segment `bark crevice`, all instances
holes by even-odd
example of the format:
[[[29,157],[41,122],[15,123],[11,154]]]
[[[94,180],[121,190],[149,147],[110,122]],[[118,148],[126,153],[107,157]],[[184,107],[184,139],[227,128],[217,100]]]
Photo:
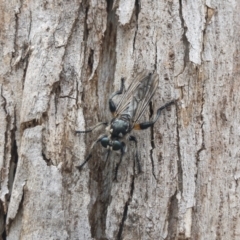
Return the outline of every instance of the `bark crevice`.
[[[117,240],[121,240],[122,238],[122,234],[124,226],[125,220],[126,222],[128,212],[128,208],[131,202],[134,190],[135,175],[133,173],[131,184],[130,192],[129,197],[126,203],[125,204],[123,213],[121,222],[119,228],[119,230],[117,236]],[[135,163],[134,166],[135,168]]]
[[[205,150],[205,143],[204,138],[205,140],[204,126],[203,128],[204,122],[203,108],[204,104],[204,91],[202,94],[201,113],[200,111],[201,121],[201,131],[202,141],[200,149],[197,151],[196,156],[197,164],[200,160],[200,156],[199,156],[202,151]],[[204,90],[204,83],[203,85],[203,92]]]
[[[45,153],[44,152],[43,150],[42,152],[42,156],[44,161],[46,162],[48,166],[53,165],[51,159],[46,157]]]
[[[18,154],[16,141],[15,136],[15,130],[14,128],[11,132],[11,140],[12,144],[11,151],[11,158],[9,168],[8,190],[10,192],[6,195],[5,196],[5,201],[7,202],[3,202],[1,199],[1,209],[3,216],[4,226],[4,230],[2,233],[2,240],[7,239],[7,231],[6,224],[7,218],[8,204],[10,200],[11,196],[12,188],[15,177],[18,160]]]
[[[7,111],[6,107],[7,101],[3,94],[3,85],[1,85],[1,96],[3,100],[3,105],[2,103],[4,111],[6,115],[8,114]]]
[[[16,7],[14,16],[15,18],[15,32],[13,41],[14,45],[14,48],[12,54],[11,63],[10,61],[11,66],[13,65],[12,62],[16,56],[17,50],[18,49],[17,46],[18,33],[19,29],[19,18],[18,16],[21,12],[21,10],[22,2],[18,10]]]
[[[7,214],[4,214],[4,207],[2,201],[0,202],[1,206],[0,204],[0,210],[2,213],[1,220],[0,220],[2,224],[2,226],[0,226],[1,231],[0,235],[1,233],[1,238],[2,240],[6,240],[7,239],[6,224],[6,220]]]
[[[29,14],[29,18],[30,22],[29,23],[28,35],[28,39],[29,41],[30,37],[32,26],[32,12],[30,9]]]
[[[2,168],[0,173],[1,181],[1,190],[2,190],[4,183],[5,179],[7,179],[7,186],[8,188],[6,193],[2,195],[1,200],[3,207],[3,212],[4,214],[7,213],[7,207],[8,209],[7,203],[9,195],[9,173],[10,163],[8,163],[8,155],[10,150],[11,152],[11,149],[9,149],[9,142],[11,142],[11,136],[9,136],[9,135],[11,128],[11,117],[8,113],[7,108],[7,100],[4,96],[2,92],[2,87],[1,90],[1,96],[3,100],[3,104],[2,105],[4,110],[5,116],[6,126],[4,134],[3,132],[4,139],[3,154],[2,163]]]
[[[19,156],[18,155],[18,148],[16,140],[15,133],[16,129],[12,129],[14,130],[11,130],[11,139],[12,143],[11,152],[11,158],[10,163],[9,176],[10,174],[9,179],[8,186],[10,195],[11,197],[12,188],[15,177],[17,167],[18,163]]]
[[[139,0],[135,0],[135,19],[136,23],[135,32],[133,40],[133,51],[135,50],[136,36],[137,38],[138,28],[138,18],[140,11],[140,5]]]
[[[22,122],[21,125],[21,132],[23,132],[28,128],[33,128],[37,126],[42,125],[43,120],[41,116],[39,119],[34,118],[34,119],[31,120],[26,122]]]
[[[21,58],[25,61],[25,65],[23,69],[22,82],[22,90],[24,89],[26,76],[29,62],[29,58],[32,51],[30,48],[30,45],[26,44],[28,45],[27,52],[25,54],[24,58]]]
[[[182,40],[185,47],[184,62],[184,66],[182,71],[179,75],[184,72],[184,71],[186,67],[188,61],[189,63],[189,50],[190,42],[188,41],[186,33],[187,33],[187,29],[183,15],[182,10],[182,0],[179,0],[179,16],[181,21],[181,25],[183,30],[182,39],[180,40]]]
[[[176,110],[176,120],[177,118],[176,125],[177,141],[176,140],[177,144],[177,150],[178,158],[177,162],[178,174],[178,189],[181,193],[183,190],[183,173],[182,164],[181,149],[179,129],[180,125],[179,114],[178,105],[176,104],[177,109]]]
[[[24,187],[23,185],[22,194],[20,201],[18,205],[17,210],[14,214],[14,216],[10,217],[9,218],[7,214],[6,219],[5,229],[6,235],[10,235],[9,234],[11,227],[12,224],[15,219],[16,219],[18,214],[21,214],[21,209],[23,208],[24,196]]]
[[[151,145],[150,156],[152,168],[152,174],[155,179],[156,181],[157,179],[155,173],[155,167],[153,157],[153,150],[155,149],[154,134],[154,129],[152,125],[150,129],[151,133],[150,144]],[[152,118],[154,113],[153,114],[153,109],[152,102],[150,102],[149,107],[149,114],[150,112],[149,116],[150,120]]]
[[[91,83],[94,87],[94,94],[96,99],[98,99],[98,110],[96,114],[98,119],[108,116],[107,110],[105,104],[107,100],[107,93],[110,91],[115,72],[116,64],[116,45],[117,25],[118,23],[116,18],[115,9],[112,9],[113,1],[107,1],[107,17],[106,28],[101,43],[101,61],[96,71],[93,68],[94,62],[94,50],[86,48],[85,54],[87,71],[92,75],[94,70],[97,77],[92,78]],[[88,215],[92,237],[98,239],[106,239],[106,225],[108,208],[112,199],[111,193],[113,181],[113,168],[111,165],[115,161],[111,161],[114,157],[114,153],[110,154],[107,158],[113,158],[104,161],[99,160],[103,158],[103,152],[97,150],[89,163],[90,169],[89,190],[91,199],[95,199],[88,206],[89,211]],[[91,168],[94,164],[95,158],[99,158],[98,165]],[[83,101],[88,101],[88,95],[84,96],[84,90],[82,96]],[[87,24],[85,27],[85,38],[88,35]]]
[[[201,131],[201,136],[202,140],[200,148],[197,150],[196,155],[196,175],[195,177],[197,181],[198,177],[198,173],[199,165],[198,167],[200,160],[200,156],[201,152],[205,150],[205,139],[204,124],[204,117],[203,110],[205,101],[204,97],[205,87],[205,82],[201,80],[204,80],[200,78],[202,78],[201,69],[198,69],[198,80],[201,81],[202,81],[202,92],[200,108],[200,115],[201,127],[200,125]]]
[[[168,224],[168,234],[167,239],[176,239],[177,235],[178,219],[178,210],[179,212],[178,204],[177,193],[177,189],[174,194],[171,196],[170,201],[168,208],[168,220],[167,218]]]

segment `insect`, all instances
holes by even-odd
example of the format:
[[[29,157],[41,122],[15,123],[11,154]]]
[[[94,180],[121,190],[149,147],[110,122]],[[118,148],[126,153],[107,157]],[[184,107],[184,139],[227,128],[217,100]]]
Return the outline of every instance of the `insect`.
[[[139,122],[141,117],[152,98],[155,93],[159,83],[159,79],[157,73],[153,74],[146,71],[142,71],[132,82],[129,86],[127,90],[125,90],[124,82],[124,78],[121,79],[121,86],[119,90],[115,92],[110,96],[108,101],[109,109],[113,116],[113,119],[109,122],[100,122],[96,125],[87,130],[83,131],[76,131],[76,133],[87,133],[91,132],[96,128],[100,126],[106,126],[105,134],[100,135],[97,139],[92,145],[88,154],[84,162],[80,165],[75,167],[81,170],[83,166],[87,163],[92,156],[92,154],[94,147],[97,143],[101,143],[103,147],[108,149],[108,154],[111,150],[116,151],[120,151],[121,153],[120,159],[116,166],[115,171],[115,175],[114,179],[117,180],[118,169],[121,163],[123,156],[126,151],[126,145],[125,141],[127,140],[131,141],[135,143],[135,157],[138,169],[138,172],[141,172],[141,167],[139,159],[138,148],[138,142],[135,136],[131,135],[132,130],[143,130],[153,126],[160,116],[161,111],[167,107],[175,102],[175,100],[170,101],[158,109],[155,118],[150,121],[144,122]],[[114,96],[123,94],[118,104],[116,105],[113,100]]]

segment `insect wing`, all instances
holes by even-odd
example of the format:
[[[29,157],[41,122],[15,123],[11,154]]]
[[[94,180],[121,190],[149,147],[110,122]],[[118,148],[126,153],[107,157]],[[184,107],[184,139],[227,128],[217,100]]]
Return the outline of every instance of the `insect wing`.
[[[141,83],[141,80],[148,75],[148,71],[144,70],[135,78],[134,79],[131,83],[126,91],[123,95],[118,104],[116,111],[116,116],[122,115],[120,114],[128,107],[131,102],[134,95],[135,90],[138,88]]]
[[[132,118],[132,122],[135,123],[140,119],[145,110],[152,98],[157,88],[159,81],[158,75],[156,73],[154,74],[149,74],[149,72],[145,70],[144,70],[134,79],[122,97],[117,107],[116,113],[116,117],[126,112],[126,109],[132,109],[128,112],[134,112],[134,114],[130,114]]]
[[[152,98],[155,93],[159,83],[159,79],[158,74],[157,75],[156,73],[150,76],[149,76],[148,80],[149,81],[145,80],[147,82],[143,82],[144,94],[143,98],[141,100],[138,104],[137,110],[135,116],[133,120],[134,124],[138,122],[143,114],[146,108],[149,104]]]

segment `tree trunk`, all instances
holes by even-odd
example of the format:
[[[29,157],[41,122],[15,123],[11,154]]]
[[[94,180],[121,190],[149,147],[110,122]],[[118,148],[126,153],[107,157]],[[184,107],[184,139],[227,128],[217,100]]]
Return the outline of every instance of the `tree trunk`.
[[[12,1],[2,0],[0,4],[0,67],[0,107],[1,129],[0,133],[1,205],[0,227],[2,239],[16,240],[41,239],[116,239],[132,240],[163,239],[240,239],[239,201],[240,191],[238,182],[240,177],[239,151],[240,137],[239,90],[240,6],[240,1],[181,0],[155,1],[107,0],[51,1]],[[165,109],[152,129],[132,133],[137,137],[140,151],[140,162],[144,173],[138,174],[134,158],[134,144],[127,142],[128,148],[118,172],[118,181],[113,181],[114,169],[120,157],[119,152],[112,152],[107,160],[106,150],[99,145],[95,149],[92,158],[80,172],[75,167],[84,161],[93,143],[104,129],[87,134],[75,134],[75,130],[84,130],[100,121],[110,121],[112,117],[108,109],[108,97],[119,88],[121,77],[125,77],[127,87],[135,75],[143,69],[158,72],[160,83],[143,119],[148,120],[154,116],[158,108],[170,100],[177,99],[177,103]]]

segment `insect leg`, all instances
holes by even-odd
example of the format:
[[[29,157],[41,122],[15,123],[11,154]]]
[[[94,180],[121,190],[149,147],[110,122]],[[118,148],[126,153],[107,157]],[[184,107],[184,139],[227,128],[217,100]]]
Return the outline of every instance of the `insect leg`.
[[[117,179],[118,169],[122,161],[125,150],[125,144],[122,142],[121,154],[119,162],[116,164],[115,173],[114,179],[112,180],[117,181]]]
[[[148,122],[138,123],[140,124],[135,124],[133,128],[136,130],[143,130],[148,128],[154,125],[154,124],[158,119],[160,116],[162,110],[174,103],[175,103],[175,100],[173,100],[169,102],[164,105],[157,110],[157,114],[154,120]]]
[[[91,132],[98,127],[102,125],[103,125],[107,126],[108,124],[108,122],[100,122],[98,123],[94,126],[86,130],[82,131],[81,130],[79,131],[75,131],[75,133],[87,133]]]
[[[89,161],[92,156],[92,153],[94,146],[102,140],[102,138],[106,137],[108,135],[100,135],[96,141],[94,142],[93,143],[91,146],[89,153],[84,162],[78,166],[75,167],[80,171],[85,164]]]
[[[113,113],[116,111],[116,106],[112,99],[117,95],[118,95],[122,94],[124,87],[124,78],[121,78],[121,85],[120,89],[112,94],[109,99],[109,108],[112,114]]]
[[[131,135],[129,137],[129,141],[133,141],[135,144],[135,148],[136,152],[135,153],[135,157],[137,164],[138,169],[138,173],[141,173],[142,172],[140,162],[138,151],[138,147],[137,142],[138,144],[136,137]]]

